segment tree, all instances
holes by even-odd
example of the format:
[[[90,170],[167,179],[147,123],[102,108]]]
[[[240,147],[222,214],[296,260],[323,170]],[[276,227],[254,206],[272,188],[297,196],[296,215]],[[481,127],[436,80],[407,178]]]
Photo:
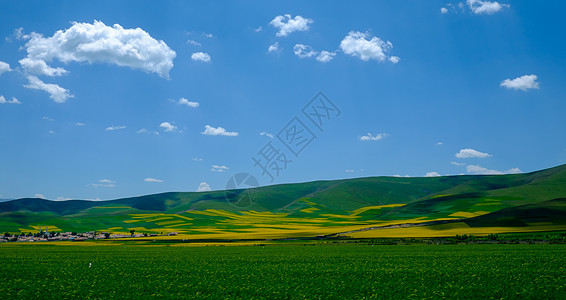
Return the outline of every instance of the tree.
[[[135,232],[135,230],[133,229],[131,230],[130,231],[131,237],[133,237]]]
[[[107,233],[104,233],[105,238],[108,239],[110,238],[110,233],[106,232]]]

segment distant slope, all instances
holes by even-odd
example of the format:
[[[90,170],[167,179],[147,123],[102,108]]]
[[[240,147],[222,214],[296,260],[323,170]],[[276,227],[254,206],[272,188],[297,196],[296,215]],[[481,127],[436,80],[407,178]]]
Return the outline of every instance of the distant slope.
[[[392,224],[438,220],[455,220],[464,219],[469,226],[527,226],[531,223],[564,224],[564,200],[566,196],[566,164],[553,168],[525,174],[472,176],[453,176],[425,178],[374,177],[277,185],[261,187],[259,196],[251,207],[244,209],[232,205],[227,199],[225,191],[197,192],[173,192],[105,201],[91,201],[81,200],[57,201],[29,198],[0,202],[0,232],[34,231],[38,226],[52,226],[54,230],[127,232],[131,229],[146,232],[168,232],[175,231],[193,234],[216,234],[221,231],[226,236],[249,233],[251,228],[284,232],[289,231],[303,235],[326,232],[337,226],[364,226],[370,224]],[[245,190],[237,190],[228,194],[232,201],[245,196]]]

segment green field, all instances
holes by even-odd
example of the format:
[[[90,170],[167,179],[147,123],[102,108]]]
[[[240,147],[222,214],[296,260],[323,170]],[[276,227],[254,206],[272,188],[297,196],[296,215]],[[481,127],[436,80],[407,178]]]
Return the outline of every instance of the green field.
[[[0,244],[0,293],[4,299],[21,298],[134,298],[156,296],[166,297],[263,298],[429,298],[451,297],[458,298],[533,298],[566,299],[566,245],[541,244],[537,245],[422,245],[382,246],[339,244],[244,246],[222,247],[185,247],[125,245],[101,246],[67,246],[51,244],[15,244]]]

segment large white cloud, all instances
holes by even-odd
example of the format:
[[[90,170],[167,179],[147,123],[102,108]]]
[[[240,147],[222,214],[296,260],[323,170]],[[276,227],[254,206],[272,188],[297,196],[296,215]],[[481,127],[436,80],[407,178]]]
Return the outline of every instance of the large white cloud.
[[[42,67],[36,61],[43,61],[48,63],[56,59],[64,63],[75,62],[100,62],[118,65],[155,73],[164,78],[169,78],[169,72],[173,66],[173,60],[176,56],[176,52],[169,48],[165,42],[154,39],[146,32],[140,28],[132,29],[125,29],[117,23],[111,27],[100,21],[95,21],[91,24],[74,22],[69,29],[56,31],[52,37],[45,37],[36,33],[29,34],[29,40],[26,44],[28,57],[20,62],[25,69],[40,71]],[[54,75],[61,75],[62,70],[54,69],[59,71],[51,70]],[[50,75],[46,73],[35,73],[37,74]],[[30,69],[32,66],[38,69]]]
[[[471,11],[475,14],[493,14],[500,11],[503,7],[508,7],[511,5],[505,4],[501,4],[495,1],[491,1],[471,0],[467,0],[466,2],[468,5]]]
[[[352,31],[340,42],[340,48],[344,53],[352,56],[356,56],[365,61],[372,59],[382,62],[388,59],[388,53],[393,47],[392,43],[388,41],[386,42],[377,37],[372,36],[368,33],[364,33],[357,31]],[[399,57],[395,57],[390,60],[395,63],[399,61]]]
[[[215,135],[228,136],[238,136],[238,132],[230,132],[225,129],[226,128],[220,127],[215,128],[209,125],[205,125],[205,130],[201,133],[205,135],[210,135],[217,136]]]
[[[12,70],[9,64],[5,62],[1,61],[0,62],[0,75],[6,72],[12,71]]]
[[[461,159],[468,158],[484,158],[492,156],[491,154],[480,152],[479,151],[472,149],[468,148],[466,149],[462,149],[457,153],[454,155],[458,158],[463,158]]]
[[[539,82],[537,82],[538,77],[536,75],[532,74],[530,75],[524,75],[520,77],[513,79],[505,79],[505,80],[501,82],[500,86],[504,87],[508,89],[512,89],[526,91],[529,89],[539,89]]]
[[[280,37],[284,37],[295,31],[307,31],[309,28],[309,24],[315,22],[311,19],[305,18],[298,15],[292,18],[290,14],[286,14],[284,15],[280,15],[275,17],[269,24],[279,29],[276,36]]]
[[[69,98],[73,97],[67,89],[63,88],[56,84],[48,83],[43,82],[42,80],[37,77],[33,75],[27,75],[28,82],[29,83],[23,86],[27,88],[41,90],[49,93],[51,99],[58,103],[63,103]]]

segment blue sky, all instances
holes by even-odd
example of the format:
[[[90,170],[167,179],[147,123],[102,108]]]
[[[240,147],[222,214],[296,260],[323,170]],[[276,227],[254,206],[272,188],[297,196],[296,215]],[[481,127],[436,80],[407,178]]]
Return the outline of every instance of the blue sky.
[[[262,185],[280,183],[372,176],[423,176],[528,172],[566,163],[566,139],[564,81],[566,74],[564,2],[470,1],[361,1],[354,4],[343,2],[292,1],[287,3],[255,2],[108,1],[72,4],[56,1],[1,1],[0,11],[0,198],[43,197],[50,199],[109,199],[169,191],[189,191],[224,188],[229,177],[243,171],[255,175]],[[317,136],[298,156],[293,155],[276,136],[296,116]],[[322,131],[310,124],[300,110],[321,91],[342,113],[328,117]],[[269,142],[291,160],[272,182],[252,160]]]

